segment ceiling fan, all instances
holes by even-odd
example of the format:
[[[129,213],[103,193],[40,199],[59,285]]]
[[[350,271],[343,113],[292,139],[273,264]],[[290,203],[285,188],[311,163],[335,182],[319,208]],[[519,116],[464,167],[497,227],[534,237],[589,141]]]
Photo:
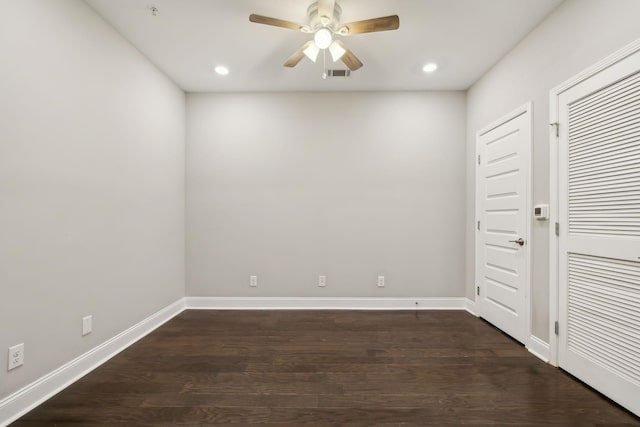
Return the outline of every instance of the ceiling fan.
[[[399,17],[395,15],[358,21],[344,24],[340,24],[340,18],[342,10],[335,0],[319,0],[308,7],[308,24],[304,25],[293,22],[255,14],[251,14],[249,18],[251,22],[290,29],[314,35],[313,39],[308,41],[302,46],[284,63],[284,67],[294,67],[306,56],[315,63],[320,52],[328,49],[334,62],[341,60],[352,71],[358,70],[363,64],[346,46],[341,40],[335,38],[335,36],[345,36],[382,31],[395,30],[399,28]]]

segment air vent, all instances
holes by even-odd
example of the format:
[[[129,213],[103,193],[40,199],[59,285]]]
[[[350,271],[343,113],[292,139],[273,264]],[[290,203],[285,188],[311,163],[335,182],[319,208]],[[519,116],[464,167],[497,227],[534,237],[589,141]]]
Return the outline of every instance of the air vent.
[[[349,77],[351,73],[352,72],[348,69],[328,69],[327,72],[327,76],[330,77]]]

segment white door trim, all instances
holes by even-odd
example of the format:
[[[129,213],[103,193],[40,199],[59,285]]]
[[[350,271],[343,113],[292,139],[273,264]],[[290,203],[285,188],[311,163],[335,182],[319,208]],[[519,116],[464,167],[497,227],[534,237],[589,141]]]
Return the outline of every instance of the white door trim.
[[[555,332],[555,323],[559,318],[559,237],[555,233],[555,223],[559,221],[559,166],[558,162],[559,156],[559,137],[554,124],[559,123],[559,98],[562,93],[568,90],[626,58],[640,51],[640,39],[638,39],[552,89],[550,93],[549,117],[550,129],[549,133],[550,149],[549,167],[550,173],[550,197],[549,240],[550,244],[549,251],[549,354],[549,363],[558,366],[558,354],[559,340]],[[566,226],[560,223],[560,227]]]
[[[529,137],[523,151],[526,157],[524,160],[528,166],[528,170],[525,175],[526,197],[526,205],[525,209],[527,241],[528,248],[526,260],[525,287],[526,311],[525,315],[526,323],[525,327],[529,341],[525,343],[527,348],[531,348],[531,288],[531,243],[532,181],[532,151],[533,129],[533,103],[529,101],[476,132],[475,153],[475,157],[474,161],[475,167],[475,222],[474,227],[476,234],[474,245],[475,260],[474,265],[475,270],[474,276],[475,311],[481,318],[483,314],[482,302],[478,296],[478,285],[481,281],[480,276],[480,266],[481,260],[480,253],[478,249],[478,228],[476,225],[481,216],[480,207],[478,200],[480,178],[477,158],[480,152],[479,145],[479,141],[481,136],[523,114],[528,114],[530,121],[529,125],[530,130]]]

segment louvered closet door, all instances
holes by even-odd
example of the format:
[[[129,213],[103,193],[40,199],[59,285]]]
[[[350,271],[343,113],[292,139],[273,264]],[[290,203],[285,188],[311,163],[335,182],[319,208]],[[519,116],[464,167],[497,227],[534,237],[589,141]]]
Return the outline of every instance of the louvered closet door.
[[[605,70],[560,95],[559,200],[561,228],[559,270],[559,303],[560,313],[559,362],[560,366],[634,412],[640,415],[640,54],[635,54]]]

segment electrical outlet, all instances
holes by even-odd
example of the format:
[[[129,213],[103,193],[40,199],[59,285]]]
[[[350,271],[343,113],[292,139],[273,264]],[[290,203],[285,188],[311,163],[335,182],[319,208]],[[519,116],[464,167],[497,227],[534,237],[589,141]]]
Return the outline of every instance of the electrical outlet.
[[[377,282],[377,286],[380,287],[385,287],[385,280],[384,276],[378,276]]]
[[[326,276],[324,275],[320,275],[318,281],[318,286],[321,287],[325,287],[326,285]]]
[[[92,316],[90,315],[82,318],[82,336],[89,335],[92,331]]]
[[[250,276],[250,287],[257,287],[257,276]]]
[[[8,361],[8,370],[11,370],[23,365],[24,361],[24,343],[22,343],[9,348],[8,355],[9,356]]]

